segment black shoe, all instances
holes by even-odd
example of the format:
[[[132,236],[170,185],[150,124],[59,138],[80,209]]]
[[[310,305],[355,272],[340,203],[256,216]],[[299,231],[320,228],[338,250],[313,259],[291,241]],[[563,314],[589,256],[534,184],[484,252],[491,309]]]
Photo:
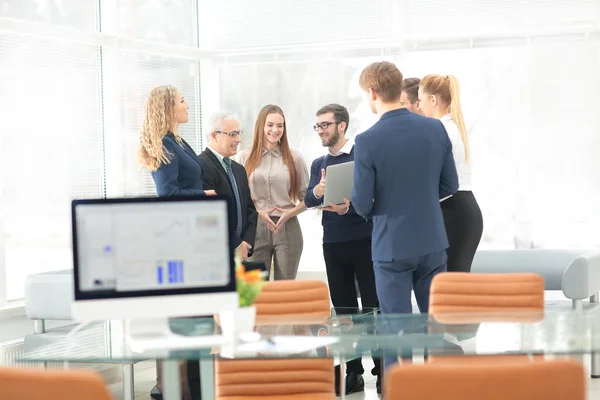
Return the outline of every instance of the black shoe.
[[[157,400],[161,400],[164,398],[156,385],[151,391],[150,396],[152,399]]]
[[[364,380],[361,374],[355,372],[351,372],[346,375],[345,382],[346,390],[346,394],[350,394],[359,392],[364,391]],[[340,392],[339,386],[339,382],[337,379],[335,383],[336,396],[339,396]]]
[[[380,376],[379,375],[377,376],[376,387],[377,393],[380,394],[382,393],[381,382]]]

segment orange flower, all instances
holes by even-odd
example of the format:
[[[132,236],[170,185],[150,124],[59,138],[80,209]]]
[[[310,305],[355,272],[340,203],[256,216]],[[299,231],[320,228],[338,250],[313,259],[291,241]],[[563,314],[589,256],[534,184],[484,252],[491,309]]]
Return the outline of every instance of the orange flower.
[[[245,271],[245,267],[243,265],[239,265],[236,269],[236,278],[243,278],[246,272]]]
[[[249,283],[258,282],[261,278],[260,271],[258,270],[254,270],[245,274],[245,281]]]

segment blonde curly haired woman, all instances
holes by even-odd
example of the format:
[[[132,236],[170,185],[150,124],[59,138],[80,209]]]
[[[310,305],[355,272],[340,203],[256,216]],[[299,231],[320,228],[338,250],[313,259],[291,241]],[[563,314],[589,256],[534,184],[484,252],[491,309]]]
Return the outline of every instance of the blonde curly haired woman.
[[[158,196],[215,195],[215,190],[203,190],[203,172],[200,160],[192,148],[179,134],[179,125],[188,122],[188,112],[189,106],[182,94],[173,86],[165,85],[152,89],[146,101],[145,106],[144,118],[140,135],[140,142],[138,157],[140,165],[151,172]],[[189,364],[180,362],[181,383],[183,399],[190,400],[194,398],[191,388],[197,386],[189,384],[188,372]],[[162,383],[160,362],[157,362],[157,384],[150,394],[153,399],[162,399]]]
[[[138,155],[140,165],[150,171],[152,175],[158,196],[215,195],[213,190],[203,191],[203,173],[200,160],[192,148],[179,134],[179,125],[188,122],[188,112],[189,106],[185,99],[178,89],[169,85],[153,88],[146,100],[144,118],[140,136],[140,145]]]

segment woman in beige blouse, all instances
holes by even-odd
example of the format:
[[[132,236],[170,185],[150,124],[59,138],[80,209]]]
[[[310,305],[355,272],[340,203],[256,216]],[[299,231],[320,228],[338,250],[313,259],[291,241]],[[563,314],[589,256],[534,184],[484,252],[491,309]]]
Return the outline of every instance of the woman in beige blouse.
[[[259,215],[255,243],[252,256],[247,261],[263,261],[269,270],[273,260],[275,280],[295,279],[303,247],[303,238],[297,215],[306,209],[304,199],[308,183],[308,171],[302,155],[289,147],[284,113],[280,107],[275,105],[267,105],[261,109],[256,120],[252,145],[250,150],[242,150],[238,156],[238,162],[245,166],[248,176],[252,198]]]

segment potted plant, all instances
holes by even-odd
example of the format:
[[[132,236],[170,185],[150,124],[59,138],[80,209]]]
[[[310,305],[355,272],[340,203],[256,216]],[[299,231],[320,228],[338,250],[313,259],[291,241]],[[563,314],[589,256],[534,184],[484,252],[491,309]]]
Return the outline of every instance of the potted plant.
[[[236,266],[236,280],[237,290],[239,297],[239,304],[241,308],[249,308],[256,309],[253,305],[256,298],[260,293],[264,284],[262,271],[256,270],[246,271],[245,266],[241,263]]]
[[[233,311],[220,313],[220,323],[223,334],[227,335],[232,334],[234,335],[245,332],[249,332],[254,329],[256,317],[256,309],[254,305],[254,301],[260,293],[264,284],[264,273],[259,270],[246,271],[245,266],[241,263],[239,258],[236,257],[236,285],[239,298],[239,308]]]

